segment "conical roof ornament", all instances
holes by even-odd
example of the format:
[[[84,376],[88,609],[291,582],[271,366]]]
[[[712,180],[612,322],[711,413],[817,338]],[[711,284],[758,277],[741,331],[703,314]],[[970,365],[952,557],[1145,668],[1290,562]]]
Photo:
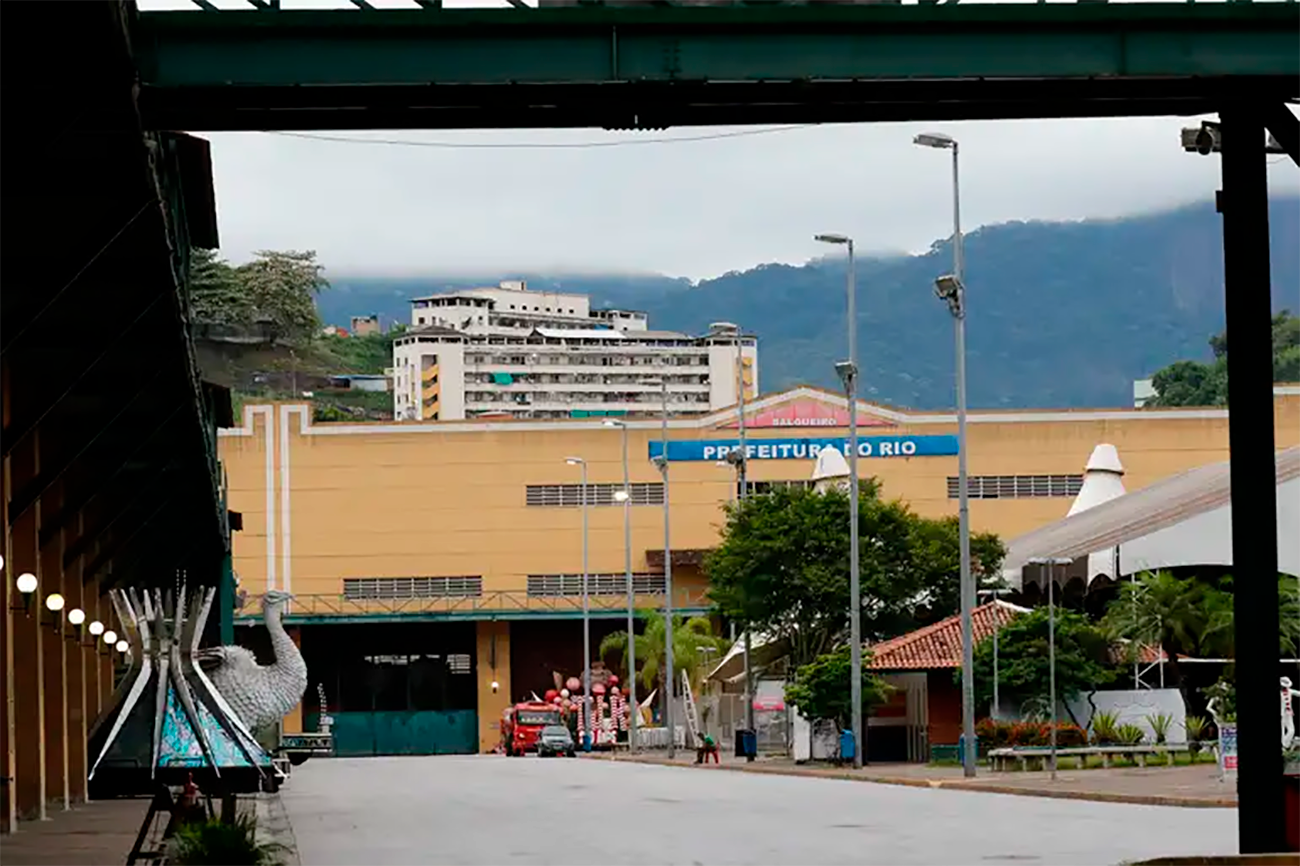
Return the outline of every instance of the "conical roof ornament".
[[[847,461],[844,455],[839,449],[827,447],[820,450],[818,454],[812,475],[815,490],[822,492],[835,488],[847,490],[850,471]]]
[[[1123,481],[1124,469],[1116,447],[1111,444],[1097,444],[1085,465],[1083,483],[1067,515],[1072,516],[1124,495],[1126,491]],[[1111,548],[1089,554],[1087,580],[1089,584],[1099,575],[1106,575],[1115,580],[1119,578],[1117,564],[1118,548]]]

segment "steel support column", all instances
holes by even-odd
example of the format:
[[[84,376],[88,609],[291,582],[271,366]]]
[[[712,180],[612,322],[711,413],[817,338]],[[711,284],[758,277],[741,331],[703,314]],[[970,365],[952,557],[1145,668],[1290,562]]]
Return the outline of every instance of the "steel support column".
[[[1229,400],[1230,476],[1234,518],[1232,522],[1237,710],[1240,731],[1238,785],[1239,848],[1241,853],[1275,853],[1284,850],[1285,814],[1277,675],[1279,616],[1276,488],[1272,372],[1272,323],[1264,110],[1244,99],[1221,112],[1223,187],[1217,200],[1223,223],[1226,324],[1231,352],[1228,373]]]

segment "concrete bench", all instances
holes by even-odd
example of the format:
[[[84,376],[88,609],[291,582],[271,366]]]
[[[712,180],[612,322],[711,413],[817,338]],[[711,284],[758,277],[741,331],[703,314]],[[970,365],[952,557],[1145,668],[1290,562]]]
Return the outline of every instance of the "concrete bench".
[[[1153,745],[1113,745],[1058,748],[1056,754],[1059,767],[1061,758],[1073,759],[1076,768],[1082,768],[1088,756],[1101,755],[1103,768],[1110,768],[1112,759],[1118,756],[1132,757],[1140,767],[1146,767],[1147,759],[1163,757],[1166,765],[1174,765],[1174,753],[1189,750],[1187,744],[1157,744]],[[1027,770],[1031,762],[1035,762],[1041,770],[1047,767],[1051,752],[1049,747],[1004,747],[991,750],[989,756],[995,770],[1002,770],[1017,764],[1020,770]]]

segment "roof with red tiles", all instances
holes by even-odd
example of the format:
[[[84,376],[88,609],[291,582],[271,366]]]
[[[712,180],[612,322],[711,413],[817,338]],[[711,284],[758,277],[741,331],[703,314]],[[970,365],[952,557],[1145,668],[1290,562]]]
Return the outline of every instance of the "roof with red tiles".
[[[922,670],[960,667],[962,654],[961,625],[960,614],[948,618],[904,635],[881,642],[871,647],[872,656],[870,667],[877,670]],[[976,607],[972,613],[973,634],[976,643],[992,636],[996,628],[1004,627],[1016,617],[1029,610],[1000,600]]]

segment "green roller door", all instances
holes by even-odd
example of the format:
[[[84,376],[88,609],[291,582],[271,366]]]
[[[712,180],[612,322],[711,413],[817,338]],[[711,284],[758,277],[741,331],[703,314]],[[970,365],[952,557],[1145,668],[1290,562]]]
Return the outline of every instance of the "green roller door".
[[[340,757],[356,757],[392,755],[475,754],[478,750],[477,712],[470,710],[454,711],[406,711],[342,712],[332,713],[335,754]]]

